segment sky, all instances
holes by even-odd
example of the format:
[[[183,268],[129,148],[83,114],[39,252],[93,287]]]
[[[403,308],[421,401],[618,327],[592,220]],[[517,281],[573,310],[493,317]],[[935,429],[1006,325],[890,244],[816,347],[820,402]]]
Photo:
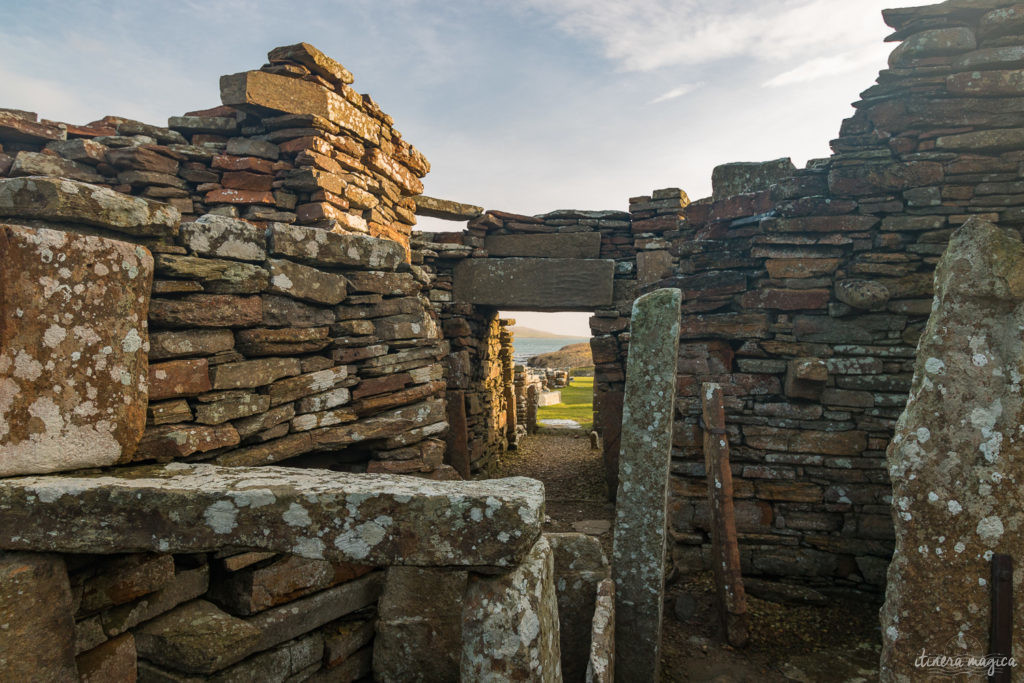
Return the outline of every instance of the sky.
[[[890,31],[882,22],[880,9],[901,4],[888,0],[308,0],[294,2],[251,0],[0,0],[0,106],[35,111],[46,118],[82,124],[111,113],[165,126],[167,117],[219,105],[219,75],[259,68],[271,48],[303,41],[312,43],[354,72],[356,90],[370,93],[433,166],[424,183],[428,195],[519,213],[534,214],[564,208],[627,210],[628,198],[666,187],[682,187],[693,200],[709,195],[712,168],[720,163],[791,157],[798,166],[830,153],[828,145],[859,94],[873,83],[894,45],[881,42]],[[515,314],[521,325],[588,337],[587,314]],[[460,229],[461,224],[422,219],[422,229]]]

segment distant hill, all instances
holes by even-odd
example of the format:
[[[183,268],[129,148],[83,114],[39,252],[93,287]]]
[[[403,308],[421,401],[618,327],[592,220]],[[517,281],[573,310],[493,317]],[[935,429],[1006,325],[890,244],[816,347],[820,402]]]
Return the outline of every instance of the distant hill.
[[[555,369],[572,369],[593,366],[593,361],[589,343],[569,344],[558,351],[538,355],[530,358],[527,364],[532,367]]]
[[[512,327],[512,332],[516,338],[558,338],[573,339],[578,338],[571,335],[562,335],[517,325]]]

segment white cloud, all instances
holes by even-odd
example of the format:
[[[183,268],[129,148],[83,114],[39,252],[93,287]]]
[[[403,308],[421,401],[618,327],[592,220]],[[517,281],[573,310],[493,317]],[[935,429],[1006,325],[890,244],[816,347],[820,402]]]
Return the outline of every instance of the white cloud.
[[[779,87],[812,81],[828,76],[833,76],[849,73],[868,65],[885,63],[879,61],[880,57],[884,58],[884,51],[873,49],[855,50],[831,56],[814,58],[791,69],[777,75],[763,83],[763,87]]]
[[[695,83],[686,83],[674,88],[651,100],[650,104],[654,104],[674,99],[690,93],[703,85],[703,82],[699,82]]]
[[[535,10],[553,16],[557,26],[570,35],[599,42],[605,56],[627,71],[650,71],[664,67],[701,64],[732,57],[748,57],[768,61],[784,61],[825,49],[845,51],[864,44],[865,37],[884,31],[878,12],[892,0],[859,0],[855,3],[836,0],[763,0],[755,4],[744,0],[633,0],[628,3],[617,0],[529,0]],[[874,31],[856,30],[874,26]]]

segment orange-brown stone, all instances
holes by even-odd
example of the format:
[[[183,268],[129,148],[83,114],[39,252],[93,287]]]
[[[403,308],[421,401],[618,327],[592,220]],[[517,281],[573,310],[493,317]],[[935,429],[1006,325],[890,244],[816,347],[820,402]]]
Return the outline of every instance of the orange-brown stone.
[[[119,241],[46,229],[0,225],[0,456],[0,476],[60,471],[107,465],[130,459],[144,428],[147,391],[147,361],[148,339],[146,317],[154,263],[147,249]]]

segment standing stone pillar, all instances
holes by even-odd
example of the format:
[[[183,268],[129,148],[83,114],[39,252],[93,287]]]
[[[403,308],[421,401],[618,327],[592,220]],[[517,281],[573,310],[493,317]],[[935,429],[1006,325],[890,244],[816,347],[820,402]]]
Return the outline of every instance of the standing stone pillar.
[[[471,461],[469,447],[468,425],[465,404],[465,391],[449,391],[447,395],[447,416],[449,427],[446,439],[446,445],[445,462],[453,467],[463,479],[470,479]]]
[[[917,681],[932,673],[923,668],[940,656],[964,662],[990,654],[992,558],[1003,555],[1024,559],[1024,441],[1020,430],[1024,419],[1024,335],[1024,245],[1014,236],[983,220],[971,219],[955,232],[935,271],[935,303],[919,344],[909,399],[886,455],[892,483],[896,546],[888,572],[886,601],[881,613],[883,645],[879,678],[884,681]],[[1019,631],[1024,622],[1024,601],[1018,581],[1013,609],[1015,656],[1019,662],[1023,651]],[[963,667],[944,673],[986,677],[985,667]]]
[[[664,589],[668,484],[671,454],[682,293],[677,289],[660,289],[637,299],[633,305],[622,424],[620,462],[613,553],[613,576],[616,586],[616,681],[657,681],[659,676],[661,627]]]
[[[703,383],[701,390],[704,458],[708,484],[712,542],[712,561],[718,595],[720,617],[729,644],[739,648],[746,645],[749,634],[745,592],[742,578],[733,499],[733,485],[721,387],[715,383]]]

